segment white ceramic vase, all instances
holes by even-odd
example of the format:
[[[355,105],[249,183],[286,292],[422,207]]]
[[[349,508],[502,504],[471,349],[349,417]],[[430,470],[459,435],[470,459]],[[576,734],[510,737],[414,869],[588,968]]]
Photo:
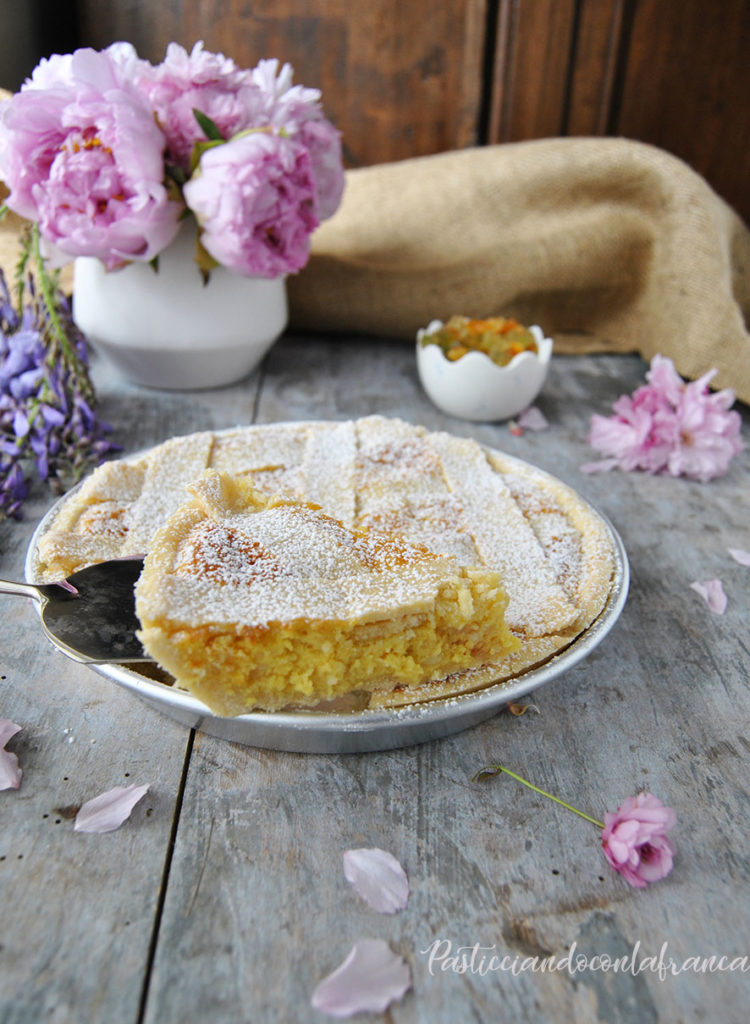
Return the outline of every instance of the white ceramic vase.
[[[194,260],[195,233],[186,226],[158,259],[158,271],[148,264],[135,262],[109,273],[97,258],[75,259],[73,293],[73,318],[95,348],[103,353],[125,376],[136,383],[150,387],[183,390],[220,387],[236,382],[250,373],[281,334],[288,321],[285,277],[270,279],[244,277],[220,266],[213,269],[205,286]]]

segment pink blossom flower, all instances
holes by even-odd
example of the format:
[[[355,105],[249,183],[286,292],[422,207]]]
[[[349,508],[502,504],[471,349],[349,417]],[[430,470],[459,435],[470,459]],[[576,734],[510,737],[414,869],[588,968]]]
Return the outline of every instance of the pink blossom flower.
[[[309,152],[315,189],[316,214],[320,221],[331,217],[340,204],[345,184],[342,160],[340,133],[324,116],[320,103],[320,90],[293,85],[293,70],[288,63],[279,68],[279,63],[276,59],[262,60],[252,72],[253,80],[263,98],[263,121],[278,131],[306,146]]]
[[[641,793],[634,797],[628,797],[615,813],[606,812],[602,840],[602,847],[610,865],[634,887],[643,888],[648,884],[662,879],[669,874],[673,866],[674,846],[665,834],[676,824],[676,813],[650,793]]]
[[[739,413],[728,411],[734,400],[734,393],[729,388],[712,394],[708,392],[708,382],[717,372],[713,370],[698,380],[685,385],[676,407],[677,432],[675,444],[668,461],[668,472],[672,475],[683,475],[703,482],[726,473],[731,460],[742,448],[740,437],[741,421]]]
[[[262,131],[255,131],[239,135],[229,142],[212,147],[203,153],[198,170],[184,188],[185,199],[202,227],[201,241],[207,251],[218,262],[244,275],[271,278],[299,270],[306,263],[309,253],[309,235],[318,223],[314,210],[314,188],[307,149],[293,140]]]
[[[7,206],[26,218],[37,220],[52,263],[58,265],[76,256],[98,256],[110,269],[133,259],[149,261],[176,237],[182,206],[169,200],[163,181],[164,138],[146,101],[129,80],[135,58],[133,49],[124,44],[99,53],[86,48],[65,56],[56,55],[41,64],[21,90],[0,109],[0,175],[11,190]]]
[[[640,470],[650,473],[665,473],[705,481],[726,473],[731,459],[743,448],[740,437],[741,419],[738,412],[729,411],[736,395],[729,388],[711,395],[707,385],[717,371],[711,371],[692,383],[685,384],[676,372],[672,361],[658,354],[652,361],[646,384],[637,389],[632,396],[623,395],[613,405],[614,415],[609,417],[593,415],[588,440],[591,445],[608,457],[600,463],[587,464],[581,468],[587,472],[603,471],[617,467],[624,470]]]
[[[649,883],[660,880],[670,873],[673,865],[674,847],[665,834],[676,824],[676,814],[653,795],[645,792],[626,799],[616,813],[606,813],[604,823],[539,787],[502,765],[496,764],[481,769],[472,777],[472,781],[478,781],[503,773],[586,820],[601,829],[603,850],[610,865],[633,886],[643,888]]]
[[[677,405],[685,383],[677,372],[671,359],[657,353],[652,359],[649,369],[646,374],[646,380],[651,387],[637,390],[648,392],[654,402],[658,405],[667,404],[673,406]]]
[[[674,431],[662,408],[653,401],[653,395],[645,388],[637,390],[633,397],[621,396],[614,404],[615,415],[608,417],[597,415],[592,416],[589,443],[598,450],[616,460],[615,465],[624,470],[641,470],[651,473],[658,473],[666,467],[674,441]]]
[[[750,551],[734,548],[728,548],[729,553],[734,560],[739,564],[745,566],[750,566]]]
[[[252,72],[239,69],[234,61],[220,53],[211,53],[203,49],[203,42],[197,42],[190,53],[174,42],[168,45],[164,61],[156,67],[147,65],[141,69],[138,84],[150,101],[167,140],[169,161],[188,170],[194,143],[207,139],[194,114],[195,108],[212,120],[224,139],[228,139],[240,131],[263,123],[265,104],[263,95],[253,80]]]

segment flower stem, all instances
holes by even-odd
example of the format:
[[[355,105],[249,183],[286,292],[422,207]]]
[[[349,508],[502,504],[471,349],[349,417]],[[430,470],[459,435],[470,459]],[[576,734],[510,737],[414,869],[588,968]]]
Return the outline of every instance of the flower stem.
[[[76,374],[85,397],[90,400],[94,397],[93,387],[86,367],[76,352],[60,319],[56,285],[48,274],[40,249],[40,235],[38,225],[32,225],[31,244],[37,273],[36,275],[44,306],[48,315],[54,340],[59,345],[68,366]]]
[[[597,820],[555,796],[541,789],[514,772],[500,765],[494,765],[482,769],[472,777],[472,781],[477,781],[489,775],[505,773],[524,785],[536,792],[548,798],[583,818],[601,829],[605,827],[604,823]]]

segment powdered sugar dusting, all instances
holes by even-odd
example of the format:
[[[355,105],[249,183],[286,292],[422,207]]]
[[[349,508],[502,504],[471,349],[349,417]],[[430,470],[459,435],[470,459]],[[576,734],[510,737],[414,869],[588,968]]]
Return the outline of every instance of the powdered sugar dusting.
[[[374,619],[410,609],[417,612],[433,599],[437,582],[454,576],[457,567],[452,560],[439,557],[424,548],[375,532],[353,533],[318,509],[294,504],[281,504],[259,511],[233,513],[229,510],[221,517],[203,519],[189,527],[185,536],[180,537],[172,567],[159,582],[158,594],[139,596],[139,613],[150,619],[162,616],[185,625],[236,622],[245,627],[261,627],[268,623],[305,617],[313,619]],[[155,546],[171,541],[168,534],[159,534]],[[173,529],[180,532],[179,519]]]
[[[557,582],[542,548],[500,475],[493,471],[482,448],[473,441],[457,439],[445,434],[434,435],[434,442],[439,452],[446,479],[452,491],[459,493],[465,502],[465,514],[479,554],[484,564],[499,571],[509,600],[506,620],[511,627],[520,629],[533,636],[568,628],[576,618],[577,610]]]
[[[354,425],[351,421],[333,425],[327,430],[313,432],[308,439],[301,471],[302,487],[306,500],[320,504],[329,514],[347,526],[353,526],[355,517],[355,498],[354,465],[356,450],[356,441]]]
[[[581,573],[582,552],[581,535],[549,493],[541,491],[528,480],[516,474],[504,473],[503,478],[513,498],[526,518],[545,553],[558,582],[572,600],[576,599]]]
[[[148,461],[142,492],[131,511],[129,532],[123,550],[123,555],[139,554],[147,550],[156,531],[166,520],[187,498],[186,484],[198,478],[207,466],[214,437],[209,431],[167,441],[155,449]]]

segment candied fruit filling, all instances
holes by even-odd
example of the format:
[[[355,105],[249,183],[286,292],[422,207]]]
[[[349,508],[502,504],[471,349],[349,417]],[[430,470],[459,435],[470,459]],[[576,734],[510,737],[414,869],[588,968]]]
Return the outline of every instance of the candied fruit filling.
[[[441,328],[422,338],[421,345],[437,344],[449,361],[456,361],[471,351],[483,352],[499,366],[505,366],[517,355],[524,351],[539,352],[536,340],[530,330],[511,317],[494,317],[478,319],[455,315],[451,317]]]

